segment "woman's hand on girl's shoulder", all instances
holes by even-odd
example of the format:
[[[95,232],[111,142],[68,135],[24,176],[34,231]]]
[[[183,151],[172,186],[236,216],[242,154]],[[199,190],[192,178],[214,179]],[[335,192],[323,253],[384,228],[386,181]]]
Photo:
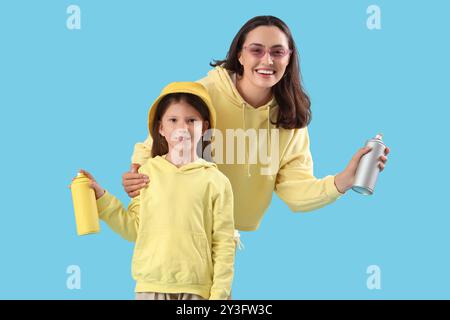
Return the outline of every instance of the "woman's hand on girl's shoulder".
[[[141,189],[148,186],[149,180],[148,176],[138,173],[138,169],[140,168],[140,164],[131,164],[130,171],[126,172],[122,175],[122,184],[126,193],[127,193],[130,198],[133,198],[139,195]]]

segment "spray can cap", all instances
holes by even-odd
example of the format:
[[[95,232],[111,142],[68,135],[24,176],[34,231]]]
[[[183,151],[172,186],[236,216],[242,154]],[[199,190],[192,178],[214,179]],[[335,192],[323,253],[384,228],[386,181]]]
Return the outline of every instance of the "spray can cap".
[[[382,133],[378,133],[375,137],[375,139],[382,140]]]

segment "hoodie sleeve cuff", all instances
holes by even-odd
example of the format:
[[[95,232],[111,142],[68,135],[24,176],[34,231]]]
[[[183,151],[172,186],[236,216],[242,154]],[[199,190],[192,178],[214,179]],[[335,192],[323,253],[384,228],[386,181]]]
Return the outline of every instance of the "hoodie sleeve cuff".
[[[209,300],[227,300],[229,299],[229,295],[228,295],[224,292],[227,290],[222,290],[221,292],[217,291],[211,292]]]
[[[335,176],[329,176],[324,179],[326,179],[325,186],[327,195],[331,198],[337,199],[346,193],[343,193],[339,192],[335,184],[334,179],[335,181]]]
[[[111,202],[113,197],[106,189],[105,192],[100,198],[96,200],[99,216],[107,209]]]

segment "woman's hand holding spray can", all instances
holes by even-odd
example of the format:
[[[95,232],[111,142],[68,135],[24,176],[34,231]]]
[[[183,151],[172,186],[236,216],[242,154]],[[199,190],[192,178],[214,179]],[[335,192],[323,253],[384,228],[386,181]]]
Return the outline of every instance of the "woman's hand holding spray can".
[[[356,171],[355,178],[352,188],[355,191],[364,195],[372,195],[374,191],[375,186],[380,170],[378,163],[380,157],[385,154],[386,146],[382,140],[382,134],[377,134],[375,137],[367,141],[365,147],[372,149],[367,154],[363,155],[359,162],[358,167]]]
[[[334,180],[337,190],[342,194],[351,188],[355,191],[367,195],[373,194],[375,185],[379,172],[383,171],[384,168],[387,161],[387,155],[390,150],[382,141],[381,134],[378,134],[375,138],[368,140],[365,146],[356,152],[347,166],[344,170],[336,175]]]

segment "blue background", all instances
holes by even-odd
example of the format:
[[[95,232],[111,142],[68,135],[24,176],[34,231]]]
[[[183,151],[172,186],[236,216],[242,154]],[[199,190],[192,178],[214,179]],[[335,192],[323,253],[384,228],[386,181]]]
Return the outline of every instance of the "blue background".
[[[304,84],[312,100],[313,120],[309,128],[316,176],[321,177],[343,170],[354,153],[371,137],[380,131],[391,150],[387,167],[380,177],[374,197],[364,197],[351,191],[331,205],[308,214],[294,214],[275,196],[258,232],[241,232],[246,249],[237,253],[233,294],[235,299],[337,299],[450,298],[449,255],[448,165],[449,73],[449,1],[264,1],[260,0],[234,1],[79,1],[2,1],[0,5],[0,126],[1,150],[0,299],[134,299],[134,282],[129,274],[133,247],[104,225],[99,235],[80,237],[76,235],[69,183],[80,167],[91,171],[100,183],[127,204],[129,200],[121,186],[121,176],[129,167],[134,144],[146,138],[146,117],[148,108],[163,86],[172,81],[196,80],[206,75],[211,60],[224,57],[235,34],[246,21],[256,15],[267,14],[278,16],[290,26],[299,49]],[[71,3],[81,7],[81,31],[66,28],[67,8]],[[366,9],[371,3],[381,7],[381,30],[368,30]],[[66,286],[68,265],[78,265],[81,269],[81,290],[69,290]],[[366,284],[370,264],[381,267],[381,290],[369,290]]]

